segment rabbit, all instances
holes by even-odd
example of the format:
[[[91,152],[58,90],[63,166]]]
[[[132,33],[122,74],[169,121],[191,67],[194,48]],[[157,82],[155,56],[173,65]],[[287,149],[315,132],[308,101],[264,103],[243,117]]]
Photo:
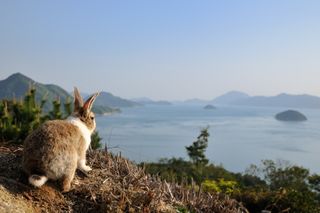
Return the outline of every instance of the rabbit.
[[[22,165],[24,172],[29,176],[28,180],[30,184],[36,187],[41,187],[49,179],[62,181],[62,191],[67,192],[70,190],[72,181],[74,177],[77,168],[86,172],[92,170],[86,163],[86,152],[89,147],[91,140],[91,135],[96,127],[95,117],[93,112],[91,112],[92,105],[99,93],[93,95],[84,103],[78,89],[75,86],[74,91],[74,112],[65,120],[55,120],[47,121],[29,135],[27,137],[24,142],[24,147]]]

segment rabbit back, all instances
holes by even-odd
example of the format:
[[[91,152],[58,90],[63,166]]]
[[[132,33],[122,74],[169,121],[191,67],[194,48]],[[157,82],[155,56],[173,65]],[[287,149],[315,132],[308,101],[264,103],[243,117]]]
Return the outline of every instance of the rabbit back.
[[[31,133],[25,140],[24,147],[23,168],[26,173],[30,175],[34,174],[43,175],[51,179],[55,180],[60,178],[75,171],[78,159],[78,154],[83,138],[78,127],[67,121],[61,120],[55,120],[46,122],[36,130]]]

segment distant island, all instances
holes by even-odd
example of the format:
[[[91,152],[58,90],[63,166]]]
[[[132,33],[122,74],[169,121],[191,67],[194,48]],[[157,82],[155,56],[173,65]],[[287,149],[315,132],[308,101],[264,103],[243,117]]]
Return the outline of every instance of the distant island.
[[[306,121],[307,119],[307,117],[301,113],[297,111],[293,110],[288,110],[283,112],[282,112],[275,115],[275,118],[280,121]]]
[[[141,97],[143,98],[137,98],[130,100],[140,104],[145,105],[153,105],[168,106],[172,105],[172,103],[168,101],[163,100],[157,101],[155,101],[151,99],[146,97]]]
[[[216,108],[216,107],[212,105],[208,104],[210,105],[206,105],[204,108],[204,109],[209,110],[217,109]]]

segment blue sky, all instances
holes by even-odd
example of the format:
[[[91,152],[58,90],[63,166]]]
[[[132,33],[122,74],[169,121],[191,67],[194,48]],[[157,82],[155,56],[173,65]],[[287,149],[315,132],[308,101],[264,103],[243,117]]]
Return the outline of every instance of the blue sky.
[[[5,0],[0,2],[0,79],[4,79],[12,73],[21,72],[40,82],[57,84],[68,90],[72,90],[73,86],[78,86],[82,91],[89,92],[104,90],[126,98],[130,98],[146,96],[151,98],[172,100],[194,98],[211,99],[230,90],[239,90],[254,95],[274,95],[284,92],[295,94],[307,93],[320,96],[320,1],[303,0],[233,1],[148,0],[124,1],[25,1]]]

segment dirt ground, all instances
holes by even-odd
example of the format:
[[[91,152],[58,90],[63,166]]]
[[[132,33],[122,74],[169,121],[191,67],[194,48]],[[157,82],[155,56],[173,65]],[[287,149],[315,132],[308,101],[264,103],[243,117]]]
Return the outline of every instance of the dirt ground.
[[[59,183],[50,181],[40,188],[35,188],[28,184],[26,175],[22,171],[21,167],[22,153],[22,146],[11,146],[7,144],[0,145],[0,212],[90,212],[186,212],[187,209],[193,212],[248,212],[238,202],[220,194],[213,195],[204,193],[174,184],[167,183],[145,173],[143,169],[137,166],[131,162],[119,156],[115,156],[101,151],[90,151],[88,154],[88,164],[94,169],[86,174],[78,171],[73,182],[71,191],[66,193],[61,193]]]

